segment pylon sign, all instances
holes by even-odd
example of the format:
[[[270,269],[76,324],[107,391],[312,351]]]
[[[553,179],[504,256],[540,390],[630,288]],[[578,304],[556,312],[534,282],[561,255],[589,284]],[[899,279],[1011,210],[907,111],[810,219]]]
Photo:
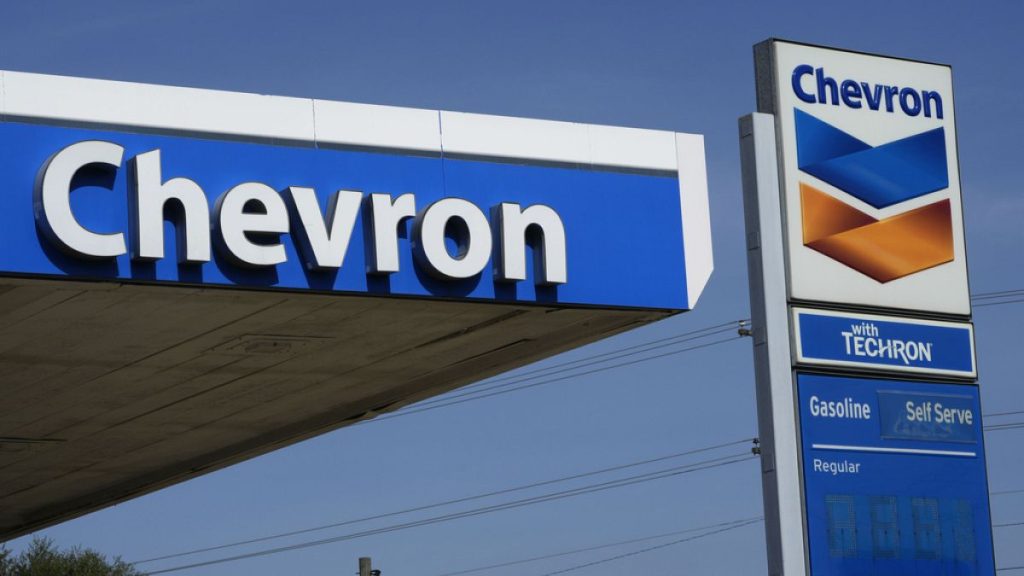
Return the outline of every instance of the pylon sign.
[[[995,575],[981,416],[964,243],[951,70],[946,66],[769,39],[755,47],[759,112],[740,120],[763,479],[770,574],[830,576],[917,574]]]

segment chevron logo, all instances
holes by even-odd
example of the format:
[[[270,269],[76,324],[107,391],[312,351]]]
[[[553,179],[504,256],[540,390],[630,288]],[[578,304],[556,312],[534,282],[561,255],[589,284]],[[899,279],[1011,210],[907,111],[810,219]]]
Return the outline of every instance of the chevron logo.
[[[951,206],[947,199],[879,220],[807,183],[800,183],[803,244],[882,283],[884,283],[952,261],[954,257]],[[949,184],[944,128],[939,128],[873,147],[809,114],[796,109],[797,161],[800,170],[877,209],[885,208],[947,188]]]

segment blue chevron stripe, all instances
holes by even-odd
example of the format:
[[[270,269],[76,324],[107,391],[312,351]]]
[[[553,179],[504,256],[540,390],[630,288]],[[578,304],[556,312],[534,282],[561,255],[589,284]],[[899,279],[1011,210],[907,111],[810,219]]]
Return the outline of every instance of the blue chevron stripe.
[[[883,208],[949,187],[944,128],[938,128],[878,146],[873,147],[817,118],[800,110],[795,110],[798,159],[798,167],[803,171],[877,208]]]

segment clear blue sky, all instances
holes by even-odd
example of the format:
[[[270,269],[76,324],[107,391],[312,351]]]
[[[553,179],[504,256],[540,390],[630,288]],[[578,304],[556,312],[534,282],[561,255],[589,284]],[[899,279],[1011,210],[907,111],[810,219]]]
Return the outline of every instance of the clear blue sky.
[[[0,18],[0,69],[663,129],[706,134],[717,269],[696,311],[547,362],[555,363],[748,316],[736,119],[755,108],[751,45],[771,36],[947,63],[953,66],[972,291],[1024,288],[1024,198],[1018,173],[1024,160],[1023,77],[1024,6],[1021,2],[869,1],[835,3],[598,1],[434,2],[263,1],[65,2],[7,0]],[[79,544],[132,560],[396,510],[750,437],[756,432],[750,341],[736,342],[424,413],[348,428],[43,531],[63,545]],[[431,576],[453,571],[760,515],[761,501],[757,463],[750,461],[658,481],[465,519],[184,572],[197,575],[352,574],[359,555],[372,555],[386,576]],[[753,525],[575,572],[591,576],[765,574],[763,527]],[[975,310],[985,412],[1024,410],[1018,361],[1024,303]],[[1023,430],[994,432],[987,437],[991,488],[996,491],[1024,488]],[[667,541],[663,539],[485,572],[494,576],[537,575]],[[996,532],[997,565],[1024,565],[1024,526]],[[289,543],[341,534],[498,502],[491,500],[415,515],[340,528],[270,543]],[[1024,521],[1024,492],[993,497],[993,518],[998,523]],[[624,472],[619,477],[745,450],[743,446]]]

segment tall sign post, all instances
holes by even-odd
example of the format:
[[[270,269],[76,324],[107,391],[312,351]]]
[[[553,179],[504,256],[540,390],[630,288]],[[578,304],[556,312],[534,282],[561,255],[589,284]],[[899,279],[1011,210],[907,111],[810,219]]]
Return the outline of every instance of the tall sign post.
[[[995,575],[981,416],[964,243],[951,70],[946,66],[769,39],[755,47],[758,113],[741,118],[740,129],[757,394],[769,570],[770,575],[850,576],[912,574]]]

